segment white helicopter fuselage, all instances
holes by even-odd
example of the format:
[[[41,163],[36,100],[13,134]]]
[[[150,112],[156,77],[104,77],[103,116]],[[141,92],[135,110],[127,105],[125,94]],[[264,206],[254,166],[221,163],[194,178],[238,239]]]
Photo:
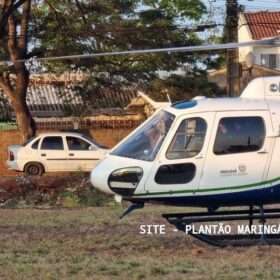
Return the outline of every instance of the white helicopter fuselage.
[[[152,201],[172,205],[214,207],[237,205],[260,205],[280,202],[280,76],[259,78],[251,81],[240,97],[236,98],[212,98],[198,97],[189,102],[182,102],[165,106],[156,113],[115,147],[91,172],[91,182],[98,189],[103,192],[120,196],[125,199],[134,202],[141,202]]]

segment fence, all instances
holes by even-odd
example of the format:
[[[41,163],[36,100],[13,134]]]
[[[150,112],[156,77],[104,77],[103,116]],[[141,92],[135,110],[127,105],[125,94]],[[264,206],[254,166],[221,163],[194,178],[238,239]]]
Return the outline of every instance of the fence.
[[[88,120],[86,121],[81,121],[77,122],[69,121],[56,121],[40,122],[36,122],[37,129],[40,130],[46,131],[51,130],[66,130],[81,129],[104,128],[134,128],[141,124],[143,120],[96,120],[92,121]],[[19,126],[15,123],[9,122],[3,122],[1,123],[0,124],[0,131],[6,131],[17,130]]]
[[[143,120],[96,120],[90,121],[92,120],[88,120],[84,121],[75,122],[71,121],[58,121],[40,122],[36,122],[37,128],[38,130],[42,130],[46,131],[51,130],[69,130],[78,129],[107,128],[134,128],[141,124]]]

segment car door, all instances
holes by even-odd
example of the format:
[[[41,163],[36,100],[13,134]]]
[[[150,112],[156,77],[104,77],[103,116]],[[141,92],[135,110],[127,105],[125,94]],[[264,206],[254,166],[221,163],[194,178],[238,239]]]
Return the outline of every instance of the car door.
[[[178,119],[176,122],[173,134],[170,134],[166,140],[164,145],[145,183],[145,190],[151,194],[155,193],[168,194],[178,194],[191,193],[198,189],[203,167],[211,130],[214,119],[215,113],[207,112],[208,113],[193,114],[189,114]]]
[[[40,161],[44,163],[44,164],[47,168],[47,171],[67,171],[67,152],[65,148],[63,137],[59,136],[45,136],[40,143],[39,154]]]
[[[217,113],[206,159],[202,177],[199,188],[199,191],[204,193],[208,190],[213,193],[238,191],[247,189],[251,189],[255,187],[260,187],[268,168],[268,164],[269,154],[272,148],[272,138],[266,137],[266,134],[272,132],[272,126],[269,113],[265,111],[259,112],[250,111],[246,112],[223,112]]]
[[[85,139],[81,137],[75,136],[66,136],[67,149],[68,161],[68,170],[71,171],[75,171],[80,170],[89,171],[95,166],[97,162],[102,156],[103,155],[102,150],[92,144]]]

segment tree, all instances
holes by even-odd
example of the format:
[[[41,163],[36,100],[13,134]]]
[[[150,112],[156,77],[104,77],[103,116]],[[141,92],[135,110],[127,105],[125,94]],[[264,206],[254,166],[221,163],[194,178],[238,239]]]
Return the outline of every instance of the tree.
[[[208,80],[206,71],[200,69],[196,69],[196,71],[187,71],[179,75],[173,74],[167,78],[163,79],[157,79],[150,84],[147,89],[149,91],[152,98],[157,101],[168,101],[167,97],[167,93],[172,102],[176,102],[186,100],[191,100],[194,96],[201,95],[209,97],[225,95],[224,91],[220,89],[216,83],[209,82]]]
[[[2,60],[11,58],[13,65],[2,70],[0,85],[11,101],[16,114],[20,130],[25,139],[35,133],[34,123],[28,111],[25,101],[29,75],[26,65],[18,60],[35,56],[53,56],[104,52],[195,45],[201,44],[202,40],[197,36],[194,29],[187,26],[186,22],[199,20],[206,11],[204,4],[199,0],[114,0],[110,1],[52,0],[21,0],[13,1],[5,0],[2,5],[1,24],[2,52]],[[45,71],[63,72],[68,71],[80,71],[86,78],[85,83],[79,85],[87,102],[99,104],[94,100],[106,90],[118,92],[128,88],[135,88],[143,85],[147,89],[158,81],[162,81],[161,71],[171,72],[188,67],[187,73],[197,72],[198,56],[201,65],[207,64],[207,57],[202,58],[198,54],[194,55],[182,53],[162,53],[160,54],[150,54],[114,56],[108,56],[91,59],[68,60],[41,63],[40,67]],[[12,71],[15,72],[14,84],[10,81]],[[190,75],[186,81],[197,78],[197,75]],[[170,86],[170,83],[161,83],[162,87]],[[206,72],[201,71],[201,76],[205,77]],[[204,30],[200,26],[199,31]]]
[[[28,36],[28,24],[30,16],[30,9],[31,1],[27,0],[20,0],[16,1],[8,0],[4,0],[2,4],[0,27],[0,37],[2,49],[2,58],[10,58],[12,62],[12,66],[2,63],[0,75],[0,85],[9,99],[16,114],[18,125],[23,138],[26,139],[35,134],[36,127],[33,119],[30,114],[29,110],[26,103],[26,95],[29,79],[29,73],[24,63],[19,60],[27,58]],[[15,75],[12,81],[11,75],[12,71]]]

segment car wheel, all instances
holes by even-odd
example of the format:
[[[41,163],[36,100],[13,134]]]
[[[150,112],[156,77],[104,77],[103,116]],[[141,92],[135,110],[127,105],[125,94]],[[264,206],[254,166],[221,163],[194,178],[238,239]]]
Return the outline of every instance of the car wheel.
[[[24,169],[26,175],[29,176],[37,176],[35,175],[39,176],[43,174],[44,172],[44,166],[43,168],[42,164],[35,162],[29,162],[31,163],[27,163]]]

